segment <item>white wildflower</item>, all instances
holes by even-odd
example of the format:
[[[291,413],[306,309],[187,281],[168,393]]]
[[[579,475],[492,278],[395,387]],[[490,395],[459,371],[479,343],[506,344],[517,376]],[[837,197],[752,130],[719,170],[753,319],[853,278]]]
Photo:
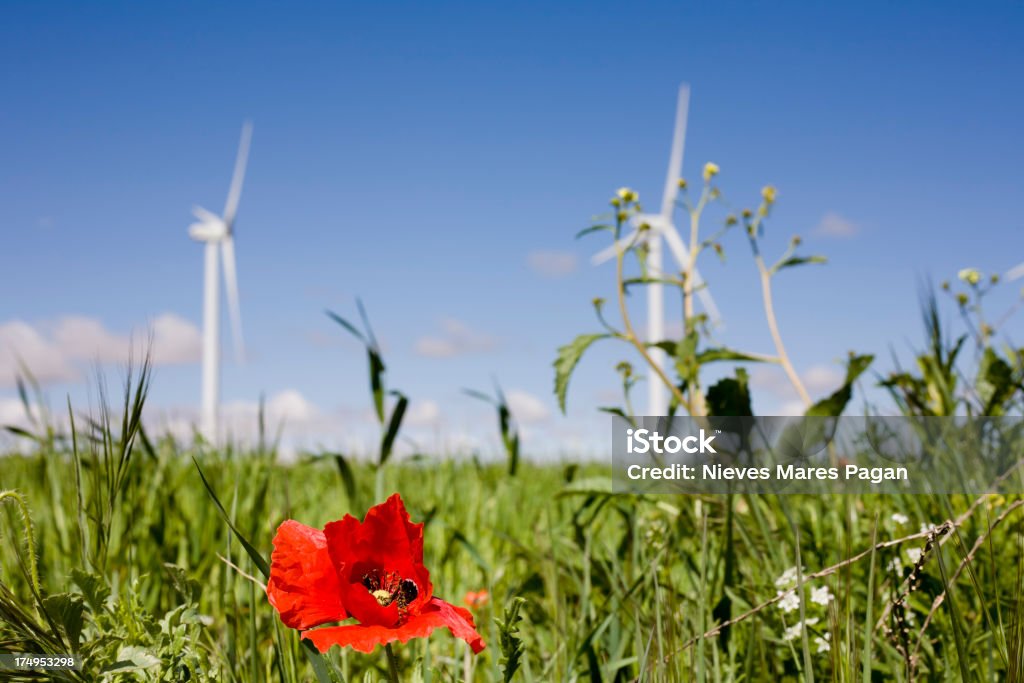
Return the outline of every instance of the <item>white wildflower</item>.
[[[823,637],[821,636],[815,637],[814,641],[817,647],[817,653],[824,653],[830,651],[830,633],[825,633]]]
[[[834,599],[834,597],[830,592],[828,586],[820,586],[822,587],[812,589],[810,598],[811,602],[827,607],[830,601]]]
[[[799,622],[785,629],[783,636],[784,640],[790,641],[799,637],[805,627],[809,627],[815,624],[819,621],[817,618],[810,618],[803,622]]]
[[[913,547],[915,548],[907,548],[906,551],[907,556],[913,564],[917,564],[922,556],[923,552],[922,548]]]
[[[797,583],[798,575],[797,567],[793,566],[785,570],[781,576],[775,580],[775,586],[779,588],[785,588],[793,586]],[[802,572],[806,572],[806,568],[804,568]]]
[[[800,605],[800,599],[795,591],[789,591],[779,600],[778,605],[783,612],[788,613],[798,609]],[[777,595],[783,595],[783,591],[779,591]]]
[[[900,525],[904,525],[908,523],[909,519],[906,515],[899,513],[894,513],[891,517],[891,519],[895,524]]]
[[[887,567],[887,571],[896,573],[901,575],[903,567],[900,559],[897,555],[888,563]]]

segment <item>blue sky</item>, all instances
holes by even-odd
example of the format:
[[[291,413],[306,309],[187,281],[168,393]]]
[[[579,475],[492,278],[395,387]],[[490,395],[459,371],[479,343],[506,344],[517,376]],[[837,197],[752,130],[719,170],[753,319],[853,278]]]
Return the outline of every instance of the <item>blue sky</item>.
[[[626,353],[607,348],[586,359],[573,383],[569,418],[558,417],[551,395],[553,351],[579,332],[595,330],[589,300],[611,291],[611,271],[588,264],[601,239],[576,242],[573,236],[622,184],[635,187],[652,207],[664,181],[677,84],[693,86],[684,175],[696,179],[705,160],[721,165],[721,190],[738,206],[754,203],[764,182],[779,186],[779,204],[767,228],[767,251],[781,251],[792,234],[804,235],[807,251],[829,255],[829,266],[783,274],[776,285],[780,323],[799,370],[823,378],[848,349],[880,354],[878,371],[920,339],[916,288],[923,279],[951,278],[965,265],[1000,273],[1024,260],[1019,190],[1024,184],[1024,94],[1013,84],[1024,67],[1024,7],[1014,2],[972,7],[950,3],[720,3],[589,3],[382,3],[370,4],[6,3],[0,13],[0,149],[0,218],[5,242],[0,254],[0,325],[28,327],[67,365],[45,389],[58,405],[66,392],[84,402],[89,363],[66,348],[84,337],[60,326],[70,317],[100,325],[110,344],[162,316],[200,324],[202,249],[186,235],[193,203],[221,209],[242,121],[252,119],[256,132],[236,231],[248,364],[224,367],[224,401],[246,402],[290,390],[316,409],[325,442],[358,431],[367,404],[362,356],[321,313],[326,307],[351,316],[361,295],[387,348],[391,381],[420,404],[422,429],[456,434],[479,428],[483,407],[460,395],[461,387],[487,387],[493,374],[517,396],[529,435],[567,448],[606,427],[593,410],[617,384],[611,365]],[[738,233],[725,243],[729,262],[701,264],[726,320],[724,342],[770,352],[748,249]],[[183,411],[198,401],[199,365],[187,362],[157,367],[152,400],[157,408]],[[775,411],[788,400],[764,377],[760,411]],[[530,266],[539,251],[563,271],[555,278]],[[823,234],[822,223],[850,228],[847,236]],[[1019,318],[1005,332],[1021,339]],[[8,382],[0,401],[15,396]]]

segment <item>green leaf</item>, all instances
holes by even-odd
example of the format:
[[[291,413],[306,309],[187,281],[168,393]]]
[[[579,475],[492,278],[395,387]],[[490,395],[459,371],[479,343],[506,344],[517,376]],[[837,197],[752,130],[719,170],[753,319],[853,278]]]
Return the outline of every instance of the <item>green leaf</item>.
[[[397,436],[408,405],[408,398],[399,392],[391,392],[398,400],[391,414],[387,430],[382,440],[378,465],[384,465],[391,455],[393,448],[394,442]]]
[[[16,436],[33,440],[37,440],[37,436],[22,428],[12,425],[8,425],[3,428],[10,433]]]
[[[853,385],[856,380],[869,366],[874,358],[872,354],[850,356],[847,365],[846,377],[842,386],[830,396],[815,403],[804,415],[808,416],[837,417],[841,414],[852,397]]]
[[[345,319],[329,310],[325,310],[326,315],[340,325],[365,345],[367,341],[364,335],[354,326]]]
[[[575,237],[577,239],[589,234],[602,231],[615,232],[615,226],[607,224],[597,224],[588,227],[578,232]]]
[[[616,407],[603,406],[598,408],[599,411],[614,415],[625,419],[629,419],[622,408]]]
[[[504,683],[509,683],[514,677],[520,665],[520,661],[524,651],[524,646],[519,634],[518,624],[523,620],[520,611],[526,601],[523,597],[515,597],[510,604],[505,607],[503,618],[494,620],[499,630],[499,642],[502,655],[500,662],[502,667]]]
[[[59,624],[64,634],[71,652],[77,652],[84,621],[85,602],[80,595],[68,593],[60,593],[45,597],[42,602],[43,607],[50,619]]]
[[[823,256],[818,256],[798,257],[794,256],[779,262],[772,267],[772,274],[788,267],[793,267],[805,264],[822,264],[827,263],[827,258]]]
[[[73,568],[71,571],[72,580],[80,589],[85,599],[93,613],[99,613],[104,609],[106,601],[110,594],[110,590],[105,581],[98,575],[86,572],[78,568]]]
[[[373,397],[375,411],[379,422],[383,424],[384,420],[384,398],[385,394],[384,381],[385,366],[382,358],[375,348],[368,346],[367,349],[370,378],[371,390]]]
[[[489,396],[479,391],[474,390],[470,389],[463,389],[463,393],[469,396],[488,403],[489,404],[494,405],[494,400]]]
[[[351,467],[341,453],[334,455],[334,459],[340,475],[349,502],[355,507],[356,485],[355,476]]]
[[[193,461],[205,488],[215,505],[221,516],[238,539],[256,566],[265,578],[269,578],[270,570],[269,566],[265,559],[248,540],[237,528],[228,515],[220,501],[213,490],[195,457],[192,457]]]
[[[725,347],[715,347],[706,349],[697,354],[697,362],[701,365],[708,363],[722,361],[757,362],[767,362],[768,359],[762,356],[755,356],[738,351]]]
[[[983,353],[976,380],[976,391],[983,407],[983,415],[1003,415],[1005,404],[1011,400],[1016,390],[1014,374],[1012,367],[990,347],[986,347]]]
[[[307,639],[301,639],[302,648],[308,659],[317,677],[318,683],[335,683],[340,680],[340,677],[332,676],[327,667],[328,660],[318,651],[312,641]]]
[[[693,380],[699,368],[696,351],[699,340],[699,336],[696,330],[692,330],[675,344],[672,354],[675,360],[674,367],[680,379],[689,382]]]
[[[585,334],[577,336],[572,342],[559,348],[557,357],[554,362],[555,376],[555,393],[561,410],[564,415],[566,408],[566,398],[571,374],[585,352],[595,342],[609,337],[611,335],[604,333],[598,334]]]
[[[709,413],[714,416],[749,416],[753,415],[748,383],[748,373],[742,368],[736,368],[735,378],[723,378],[707,390],[706,401]]]
[[[367,354],[370,383],[374,406],[378,421],[383,424],[385,419],[384,410],[385,390],[384,385],[384,376],[386,368],[382,358],[379,346],[371,328],[367,314],[361,300],[357,300],[357,307],[366,330],[365,334],[345,319],[329,310],[325,311],[329,317],[344,328],[365,346]]]

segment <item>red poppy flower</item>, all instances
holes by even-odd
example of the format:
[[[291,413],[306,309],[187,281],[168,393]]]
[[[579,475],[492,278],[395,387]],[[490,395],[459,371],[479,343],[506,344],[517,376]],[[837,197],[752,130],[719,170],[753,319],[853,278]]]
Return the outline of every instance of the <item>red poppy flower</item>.
[[[465,594],[464,599],[465,604],[471,608],[475,608],[482,607],[488,603],[490,598],[489,592],[485,589],[481,589],[480,591],[469,591]]]
[[[486,646],[476,630],[471,613],[433,596],[429,573],[423,564],[423,524],[412,524],[399,494],[394,494],[385,502],[370,509],[362,522],[349,515],[340,521],[328,523],[322,532],[290,519],[281,524],[275,537],[267,595],[286,626],[300,630],[323,653],[336,644],[369,653],[377,646],[397,640],[404,643],[414,637],[427,637],[435,628],[446,627],[456,636],[466,641],[477,654]],[[352,617],[359,623],[312,629],[325,623],[343,621]]]

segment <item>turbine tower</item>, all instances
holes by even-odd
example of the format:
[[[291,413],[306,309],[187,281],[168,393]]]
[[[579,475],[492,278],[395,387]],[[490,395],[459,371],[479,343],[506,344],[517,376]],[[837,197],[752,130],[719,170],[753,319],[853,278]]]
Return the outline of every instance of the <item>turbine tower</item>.
[[[232,328],[236,359],[241,362],[244,356],[234,243],[234,226],[243,184],[252,132],[252,125],[247,121],[243,126],[232,180],[222,217],[199,206],[193,206],[193,215],[199,220],[189,227],[189,237],[205,244],[203,318],[201,432],[211,443],[219,439],[220,347],[219,322],[219,265],[223,263],[227,302]]]
[[[684,83],[679,87],[673,139],[660,214],[641,214],[633,219],[633,233],[595,255],[591,261],[596,265],[616,257],[616,253],[636,239],[636,230],[644,223],[650,225],[644,240],[648,248],[647,265],[650,278],[661,278],[663,274],[662,239],[666,243],[681,270],[687,269],[689,262],[689,252],[672,221],[682,170],[690,91],[689,85]],[[647,341],[662,341],[665,335],[664,286],[659,281],[646,286],[648,300],[647,329]],[[658,416],[668,414],[668,390],[660,380],[652,374],[648,382],[648,399],[647,416]],[[717,326],[721,321],[719,312],[699,272],[695,268],[693,286],[712,324]],[[654,347],[649,350],[652,359],[663,371],[666,365],[666,354],[662,349]]]

